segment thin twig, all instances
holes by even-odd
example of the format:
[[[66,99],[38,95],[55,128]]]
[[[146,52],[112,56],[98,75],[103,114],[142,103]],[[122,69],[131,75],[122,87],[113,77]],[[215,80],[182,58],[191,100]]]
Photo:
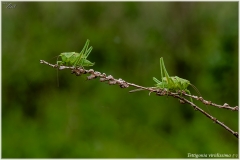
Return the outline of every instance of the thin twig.
[[[224,105],[220,105],[210,102],[212,101],[208,101],[202,98],[203,97],[194,96],[196,95],[191,95],[184,93],[182,93],[183,95],[194,98],[195,99],[202,102],[203,104],[208,105],[214,106],[214,107],[226,109],[234,111],[238,111],[239,109],[239,107],[238,106],[232,107],[230,106],[226,103],[222,104]]]
[[[109,75],[108,76],[104,73],[101,73],[92,69],[87,70],[81,67],[75,68],[76,67],[64,66],[60,66],[51,64],[43,60],[40,60],[40,63],[48,65],[54,68],[58,68],[60,70],[66,69],[70,69],[72,70],[72,74],[76,74],[74,75],[79,76],[82,74],[91,74],[86,78],[89,80],[94,79],[98,77],[100,78],[100,82],[108,81],[108,85],[113,85],[117,84],[118,85],[122,88],[127,88],[130,86],[136,87],[138,89],[134,90],[133,90],[129,92],[134,92],[140,90],[146,90],[150,91],[149,94],[150,96],[150,93],[155,92],[158,96],[162,96],[166,95],[171,96],[180,100],[180,103],[187,103],[191,105],[194,109],[199,111],[207,117],[224,128],[238,138],[238,132],[235,132],[223,123],[218,120],[214,117],[209,114],[202,109],[200,108],[192,102],[183,97],[178,93],[174,93],[163,89],[159,89],[154,87],[145,87],[131,83],[125,81],[120,78],[116,80],[113,76]],[[234,107],[230,107],[226,102],[224,105],[219,105],[215,104],[210,101],[205,101],[202,97],[198,97],[193,95],[185,94],[187,93],[182,93],[182,95],[183,95],[194,98],[194,99],[199,100],[205,104],[214,106],[219,108],[230,109],[228,110],[238,111],[238,106]]]
[[[200,108],[192,102],[191,102],[183,97],[179,95],[174,94],[173,96],[171,93],[167,95],[171,96],[176,97],[181,100],[191,105],[194,109],[199,111],[212,120],[216,123],[223,127],[228,131],[234,135],[234,136],[238,138],[238,132],[235,132],[232,130],[222,122],[218,120],[214,117],[209,114],[202,109]]]
[[[183,92],[179,91],[179,94],[181,94],[185,96],[190,97],[194,99],[202,102],[203,104],[208,105],[214,106],[214,107],[226,109],[234,111],[238,111],[239,109],[239,107],[238,106],[232,107],[230,106],[226,103],[222,104],[224,105],[219,105],[206,100],[201,97],[200,97],[193,95],[187,94],[186,92],[182,91]],[[131,93],[138,91],[145,90],[143,89],[138,89],[140,88],[129,91]],[[155,87],[148,87],[153,89],[155,89],[153,88],[158,89]]]

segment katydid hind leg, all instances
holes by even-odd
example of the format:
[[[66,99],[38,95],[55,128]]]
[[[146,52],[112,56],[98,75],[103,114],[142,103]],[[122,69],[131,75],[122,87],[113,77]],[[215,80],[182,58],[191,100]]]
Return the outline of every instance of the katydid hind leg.
[[[85,53],[85,50],[87,50],[89,43],[89,41],[88,38],[81,52],[79,53]]]
[[[86,59],[89,55],[93,48],[92,46],[87,50],[86,51],[86,52],[83,56],[83,60],[81,64],[82,66],[85,59],[86,61]]]
[[[91,46],[88,50],[88,46],[90,41],[88,39],[87,42],[88,42],[86,47],[83,53],[82,52],[82,57],[81,57],[83,60],[81,62],[80,66],[83,66],[84,60],[85,58],[86,59],[88,57],[93,47]]]
[[[162,60],[163,58],[161,56],[160,61],[160,65],[161,77],[163,83],[163,73]],[[164,83],[163,84],[163,88],[165,88]]]
[[[74,65],[74,67],[79,63],[82,57],[83,56],[84,56],[85,51],[88,46],[89,42],[88,38],[82,50],[79,54],[79,56]],[[80,67],[82,65],[81,63]]]
[[[167,74],[166,68],[164,64],[164,62],[162,56],[160,60],[163,68],[163,72],[164,71],[166,77],[169,77],[168,72]]]
[[[77,65],[81,60],[83,56],[83,59],[86,51],[84,50],[87,50],[89,43],[89,41],[88,38],[81,52],[80,53],[79,58],[77,62]],[[81,67],[83,63],[83,60],[80,65]]]
[[[93,48],[92,46],[86,51],[86,55],[84,55],[86,59],[88,57]]]
[[[80,66],[91,66],[95,64],[87,60],[87,58],[89,55],[92,49],[92,45],[86,52],[86,53],[82,55],[81,59],[81,63]]]
[[[162,67],[162,68],[164,72],[166,78],[169,85],[168,85],[170,88],[174,86],[174,82],[170,77],[168,74],[164,64],[163,58],[160,59]]]
[[[161,62],[162,58],[161,56],[160,61],[160,65],[161,77],[163,83],[163,72],[162,69],[163,71],[162,66],[162,60]]]
[[[163,71],[165,75],[165,76],[169,82],[169,79],[171,79],[170,76],[169,76],[164,64],[163,58],[161,59],[162,63],[161,62],[163,70]]]

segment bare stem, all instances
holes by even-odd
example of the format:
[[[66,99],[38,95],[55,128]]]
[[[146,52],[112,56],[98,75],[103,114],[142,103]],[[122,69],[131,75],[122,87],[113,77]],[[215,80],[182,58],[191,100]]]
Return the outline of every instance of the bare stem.
[[[39,63],[48,65],[54,68],[58,68],[60,70],[66,69],[70,69],[72,70],[72,74],[76,74],[74,75],[79,76],[82,74],[91,74],[86,78],[89,80],[99,77],[101,82],[107,81],[109,85],[113,85],[117,84],[118,85],[122,88],[127,88],[130,86],[136,87],[138,89],[134,90],[133,90],[129,92],[134,92],[138,90],[146,90],[150,91],[149,94],[153,92],[154,92],[159,96],[165,96],[163,95],[171,96],[180,100],[180,103],[187,103],[191,105],[194,109],[199,111],[207,117],[212,120],[217,124],[218,124],[224,128],[236,137],[238,138],[238,132],[235,132],[223,123],[218,120],[214,117],[209,114],[202,109],[200,108],[192,102],[183,97],[178,93],[167,91],[163,89],[159,89],[154,87],[145,87],[131,83],[125,81],[120,78],[116,80],[113,76],[109,75],[108,76],[104,73],[101,73],[92,69],[87,70],[81,67],[75,68],[76,67],[64,66],[59,66],[56,64],[54,65],[47,62],[41,59]],[[194,99],[198,100],[207,105],[211,105],[220,108],[228,109],[234,111],[238,111],[238,106],[234,107],[230,107],[226,102],[224,105],[218,105],[209,101],[204,100],[202,97],[191,95],[184,93],[182,93],[183,95],[194,98]]]
[[[234,111],[238,111],[239,109],[239,107],[238,106],[232,107],[230,106],[226,103],[222,104],[224,105],[220,105],[210,102],[212,101],[208,101],[202,98],[203,97],[194,96],[196,95],[191,95],[184,93],[182,93],[183,95],[194,98],[195,99],[202,102],[203,104],[208,105],[214,106],[214,107],[226,109]]]

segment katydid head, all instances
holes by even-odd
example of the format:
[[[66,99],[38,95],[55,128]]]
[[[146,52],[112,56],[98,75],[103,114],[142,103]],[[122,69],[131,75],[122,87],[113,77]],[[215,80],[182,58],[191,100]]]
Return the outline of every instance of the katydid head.
[[[57,56],[57,66],[58,64],[57,71],[57,85],[59,88],[59,78],[58,74],[59,66],[62,65],[67,64],[69,61],[69,57],[71,57],[72,53],[75,53],[73,52],[65,52],[61,53],[61,54]],[[58,59],[60,56],[62,60],[60,62]]]
[[[56,64],[60,63],[61,61],[58,62],[58,58],[60,55],[58,55],[53,57],[52,56],[51,60],[54,59],[56,59],[57,57],[57,63]]]
[[[57,56],[57,66],[59,62],[60,63],[63,61],[58,61],[59,56],[61,56],[61,54]]]

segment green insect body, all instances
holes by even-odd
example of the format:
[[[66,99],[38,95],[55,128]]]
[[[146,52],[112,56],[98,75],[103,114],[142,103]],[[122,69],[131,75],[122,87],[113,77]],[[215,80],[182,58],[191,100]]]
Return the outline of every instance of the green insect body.
[[[168,74],[164,64],[163,58],[161,56],[160,61],[160,65],[161,75],[162,81],[159,81],[157,78],[153,77],[153,80],[158,84],[154,85],[157,87],[155,88],[166,89],[168,91],[178,92],[179,91],[184,91],[189,94],[191,95],[190,91],[187,89],[189,85],[193,87],[199,95],[201,95],[195,86],[190,83],[191,82],[187,80],[176,76],[170,77]],[[192,103],[192,99],[190,96],[191,101]]]
[[[86,59],[88,57],[83,56],[81,53],[71,52],[65,52],[63,53],[62,53],[59,55],[62,59],[62,61],[57,61],[58,66],[59,65],[74,66],[92,66],[95,64]]]
[[[160,89],[166,88],[173,91],[179,90],[183,90],[187,88],[190,84],[191,83],[187,80],[180,78],[176,76],[174,77],[169,77],[169,82],[168,84],[168,79],[165,77],[163,77],[162,82],[157,79],[154,76],[153,79],[157,84],[156,85],[157,88],[162,88]]]
[[[60,65],[72,66],[76,67],[80,66],[81,67],[88,66],[92,66],[95,64],[86,59],[89,55],[92,49],[92,45],[89,49],[88,47],[89,43],[89,40],[87,40],[81,52],[80,53],[72,52],[65,52],[60,54],[59,57],[63,58],[62,59],[62,61],[57,61],[57,64]]]

